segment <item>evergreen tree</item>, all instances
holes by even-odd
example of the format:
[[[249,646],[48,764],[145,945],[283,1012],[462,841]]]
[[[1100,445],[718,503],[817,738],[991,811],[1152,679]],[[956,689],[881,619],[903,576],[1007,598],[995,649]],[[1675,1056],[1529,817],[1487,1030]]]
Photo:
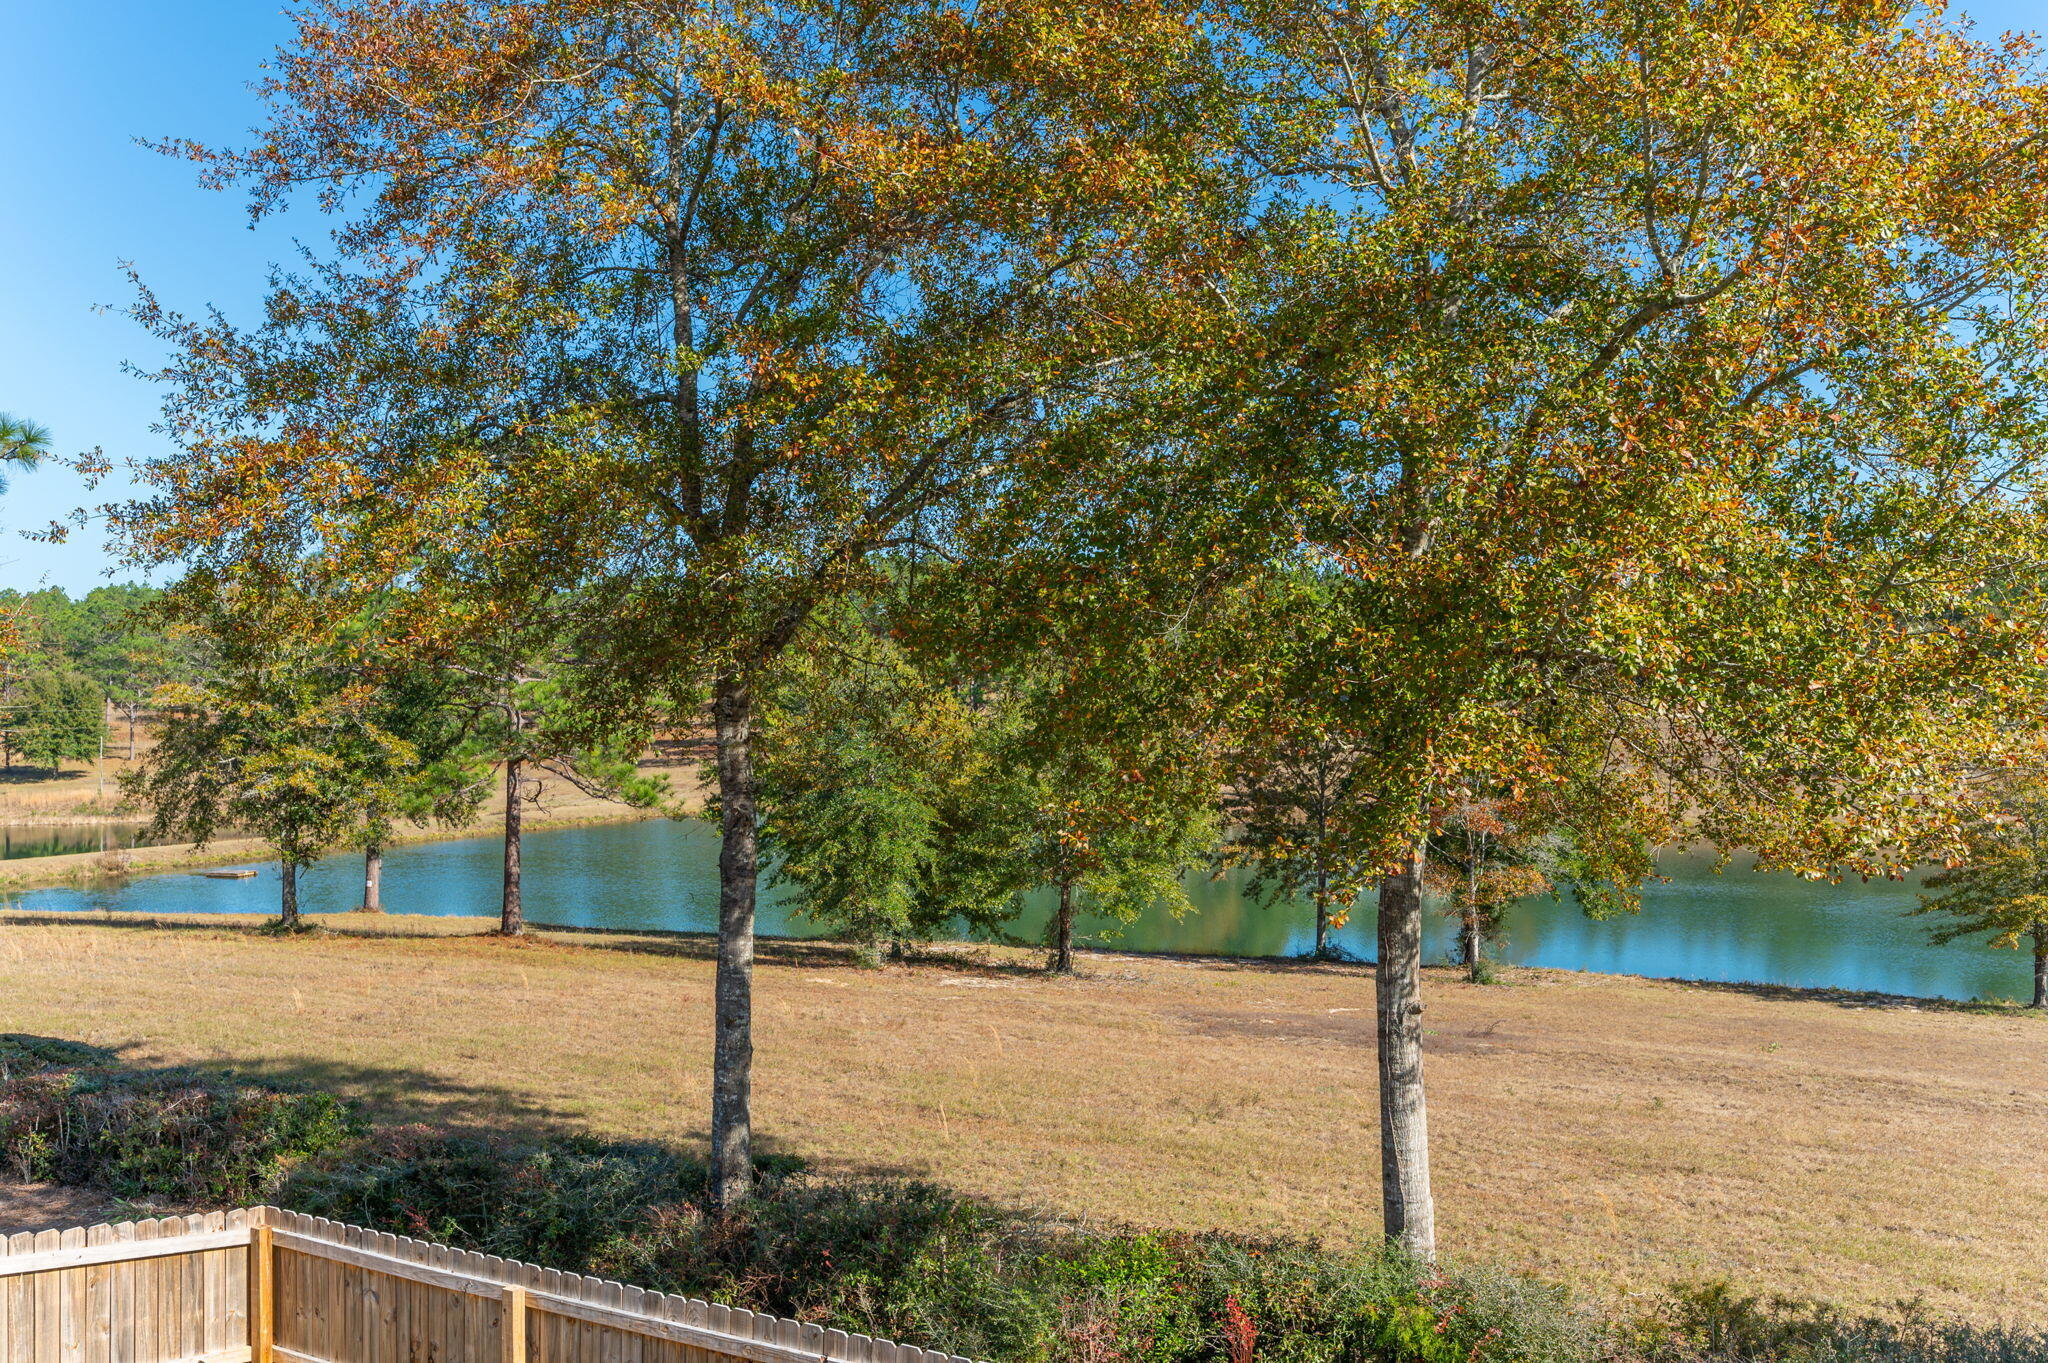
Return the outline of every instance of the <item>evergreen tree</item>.
[[[90,678],[74,673],[40,670],[27,674],[12,701],[11,746],[31,764],[57,771],[65,759],[90,759],[98,755],[105,731],[103,707],[100,691]]]
[[[1943,944],[1968,938],[1984,938],[1996,947],[2029,949],[2032,957],[2032,1008],[2048,1008],[2048,799],[2035,795],[2014,801],[1978,831],[1966,862],[1928,877],[1918,907],[1910,912],[1941,920],[1928,926],[1931,940]]]

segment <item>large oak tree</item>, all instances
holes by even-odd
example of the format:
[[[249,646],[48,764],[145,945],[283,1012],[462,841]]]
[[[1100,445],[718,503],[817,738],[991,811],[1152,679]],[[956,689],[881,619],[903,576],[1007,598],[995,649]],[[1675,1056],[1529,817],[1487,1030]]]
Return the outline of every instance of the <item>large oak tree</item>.
[[[2042,232],[2048,201],[2048,91],[2024,47],[1987,45],[1905,4],[1378,3],[1237,6],[1228,49],[1244,84],[1245,148],[1270,174],[1270,211],[1245,227],[1250,247],[1211,277],[1217,340],[1242,361],[1198,386],[1222,435],[1207,453],[1286,486],[1283,543],[1340,578],[1349,639],[1328,653],[1332,702],[1366,742],[1360,779],[1376,798],[1354,832],[1380,863],[1378,988],[1384,1204],[1388,1234],[1422,1252],[1434,1247],[1418,984],[1426,845],[1432,827],[1471,799],[1533,793],[1569,811],[1581,855],[1617,868],[1638,865],[1642,835],[1672,831],[1755,848],[1769,865],[1882,872],[1954,847],[1975,795],[1965,771],[2011,759],[2036,740],[2044,639]]]
[[[178,449],[145,470],[155,492],[123,516],[137,554],[237,574],[287,555],[325,591],[404,589],[416,608],[406,636],[431,650],[487,624],[503,593],[577,603],[563,629],[606,674],[588,691],[627,710],[708,699],[723,836],[711,1133],[715,1200],[730,1206],[750,1187],[751,970],[757,873],[755,719],[759,680],[824,601],[875,582],[877,555],[947,541],[967,508],[994,495],[1037,450],[1041,428],[1065,403],[1086,405],[1133,348],[1083,345],[1075,317],[1096,273],[1131,274],[1130,258],[1180,218],[1198,178],[1181,132],[1194,90],[1164,89],[1194,31],[1181,18],[1141,4],[1040,0],[974,7],[839,0],[662,5],[614,0],[334,0],[308,6],[265,87],[270,119],[247,149],[184,148],[213,182],[250,188],[258,214],[311,195],[340,218],[332,250],[279,278],[262,325],[175,316],[146,294],[139,315],[175,345],[166,421]]]

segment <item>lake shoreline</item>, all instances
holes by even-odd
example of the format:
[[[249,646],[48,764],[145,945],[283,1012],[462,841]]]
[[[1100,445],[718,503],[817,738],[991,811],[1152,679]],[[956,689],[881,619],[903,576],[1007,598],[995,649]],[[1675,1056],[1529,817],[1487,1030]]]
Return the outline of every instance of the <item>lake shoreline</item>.
[[[2021,999],[2031,984],[2016,953],[1968,943],[1935,945],[1909,911],[1917,903],[1914,884],[1814,884],[1682,852],[1663,857],[1640,914],[1589,919],[1571,901],[1533,900],[1514,906],[1490,955],[1499,963],[1765,990],[1842,991],[1840,997],[1942,999],[1960,1003]],[[590,928],[703,932],[717,925],[719,838],[703,819],[642,817],[617,805],[550,800],[548,820],[528,839],[526,911],[529,921]],[[271,910],[278,898],[277,866],[266,848],[239,839],[204,850],[178,847],[14,861],[0,866],[0,890],[13,906],[27,910],[139,912],[160,915]],[[1283,961],[1307,954],[1313,936],[1306,906],[1272,902],[1248,887],[1241,872],[1216,877],[1199,870],[1188,877],[1189,912],[1158,904],[1127,924],[1086,915],[1076,924],[1079,942],[1107,953],[1142,958]],[[503,880],[500,831],[493,821],[459,829],[426,829],[391,850],[385,870],[385,908],[393,912],[465,916],[495,909]],[[310,914],[353,911],[363,893],[361,853],[344,849],[320,861],[300,883],[301,908]],[[797,889],[771,877],[762,889],[756,931],[765,936],[814,937],[828,927],[805,915]],[[1027,896],[996,942],[1038,943],[1055,906],[1043,892]],[[1364,906],[1331,940],[1346,956],[1363,961],[1374,954],[1373,914]],[[1426,924],[1426,958],[1441,963],[1455,950],[1455,924],[1434,912]],[[178,873],[262,860],[260,879],[231,882]],[[939,939],[973,939],[966,923],[939,930]]]
[[[261,838],[221,839],[203,846],[185,843],[60,854],[0,862],[0,894],[140,878],[247,862],[269,863],[276,858]],[[660,811],[619,806],[615,812],[581,810],[571,813],[528,815],[522,828],[530,832],[677,817]],[[503,831],[496,819],[455,828],[413,830],[393,839],[390,848],[488,837]],[[8,821],[7,826],[37,826],[27,822]],[[47,820],[46,825],[87,820]],[[325,855],[343,854],[349,849],[337,849]]]
[[[2048,1025],[2048,1010],[2034,1010],[2013,999],[1975,1000],[1831,986],[1795,985],[1759,980],[1725,980],[1569,967],[1497,964],[1498,982],[1481,988],[1519,989],[1564,979],[1628,982],[1739,995],[1769,1001],[1824,1003],[1843,1008],[1998,1016]],[[1263,971],[1374,974],[1376,964],[1368,959],[1336,960],[1301,954],[1273,955],[1221,954],[1092,945],[1077,940],[1074,955],[1097,964],[1161,965]],[[0,925],[67,927],[112,924],[167,930],[248,931],[275,920],[267,914],[30,909],[0,904]],[[400,927],[433,924],[432,937],[497,937],[498,919],[495,914],[433,915],[344,911],[304,913],[301,919],[313,928],[348,935],[386,936]],[[711,952],[717,933],[708,930],[582,925],[527,917],[524,922],[534,942],[583,938],[660,941]],[[908,968],[956,963],[961,952],[986,951],[1034,956],[1044,949],[1029,943],[939,939],[918,946],[900,966]],[[757,932],[756,942],[781,949],[852,950],[853,943],[834,936]],[[1440,984],[1466,984],[1462,965],[1424,964],[1424,976]],[[556,826],[585,826],[605,821],[583,820]]]

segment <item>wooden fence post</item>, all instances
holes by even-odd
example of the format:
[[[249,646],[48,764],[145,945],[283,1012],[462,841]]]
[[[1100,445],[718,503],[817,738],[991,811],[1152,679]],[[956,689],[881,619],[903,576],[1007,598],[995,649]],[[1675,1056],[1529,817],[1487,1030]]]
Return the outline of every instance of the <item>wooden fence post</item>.
[[[273,1276],[274,1254],[272,1231],[267,1224],[251,1229],[247,1278],[249,1294],[248,1322],[251,1363],[272,1363],[274,1333],[273,1312]]]
[[[501,1295],[501,1363],[526,1363],[526,1319],[527,1295],[525,1289],[515,1286],[506,1286]]]

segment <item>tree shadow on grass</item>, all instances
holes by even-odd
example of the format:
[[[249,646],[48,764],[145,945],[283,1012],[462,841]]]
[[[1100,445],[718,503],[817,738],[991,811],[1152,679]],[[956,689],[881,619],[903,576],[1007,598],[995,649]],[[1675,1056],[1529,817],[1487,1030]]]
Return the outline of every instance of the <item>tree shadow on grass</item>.
[[[550,1141],[570,1137],[594,1138],[620,1148],[661,1146],[689,1158],[702,1158],[709,1147],[708,1126],[690,1125],[677,1141],[640,1141],[625,1133],[602,1130],[553,1109],[542,1097],[482,1079],[461,1078],[405,1065],[369,1064],[319,1055],[217,1057],[207,1061],[166,1065],[143,1062],[138,1057],[147,1044],[139,1040],[98,1045],[27,1033],[0,1033],[0,1060],[15,1057],[42,1065],[111,1070],[130,1080],[175,1082],[190,1077],[333,1095],[358,1102],[375,1131],[417,1126],[448,1135],[484,1137],[521,1143]],[[907,1179],[929,1176],[930,1170],[884,1160],[834,1159],[823,1162],[804,1161],[824,1174]],[[799,1155],[769,1133],[754,1134],[756,1158],[783,1158]],[[28,1063],[9,1066],[16,1074],[30,1070]]]
[[[187,1076],[303,1092],[322,1092],[357,1101],[373,1122],[384,1127],[420,1123],[459,1132],[514,1134],[539,1138],[587,1131],[586,1127],[561,1116],[532,1094],[482,1079],[462,1079],[412,1066],[366,1064],[318,1055],[232,1057],[166,1064],[142,1061],[148,1043],[140,1039],[99,1045],[25,1033],[0,1034],[0,1062],[16,1074],[47,1066],[113,1071],[130,1080],[175,1082]]]
[[[1658,983],[1680,985],[1690,989],[1734,994],[1780,1002],[1820,1002],[1847,1009],[1876,1009],[1924,1012],[1960,1013],[1987,1016],[2048,1019],[2048,1010],[2029,1009],[2016,1001],[1970,1001],[1822,987],[1803,987],[1740,981],[1708,981],[1671,977],[1643,977]]]

